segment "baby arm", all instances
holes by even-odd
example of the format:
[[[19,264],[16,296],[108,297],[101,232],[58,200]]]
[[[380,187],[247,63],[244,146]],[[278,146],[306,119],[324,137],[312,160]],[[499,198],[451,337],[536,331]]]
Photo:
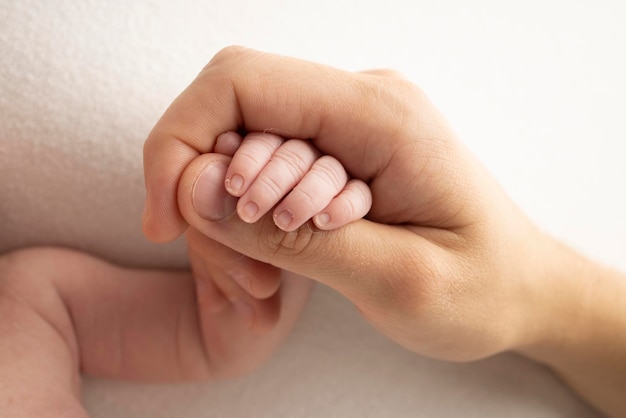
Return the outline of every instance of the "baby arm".
[[[0,256],[0,410],[3,416],[87,417],[80,401],[80,374],[148,381],[179,381],[205,379],[240,374],[250,370],[265,360],[292,327],[307,296],[292,280],[284,284],[274,298],[279,314],[273,326],[261,331],[251,331],[248,321],[232,303],[224,303],[221,293],[207,277],[193,277],[188,272],[144,270],[121,268],[80,252],[53,248],[32,248]],[[215,259],[226,258],[216,247]]]
[[[242,220],[251,223],[259,219],[273,208],[273,219],[277,226],[286,231],[294,231],[311,218],[318,229],[329,230],[338,228],[365,216],[371,207],[372,199],[370,189],[363,181],[351,179],[341,163],[336,159],[328,155],[323,155],[308,141],[294,139],[285,140],[279,136],[268,133],[252,133],[243,138],[235,132],[228,132],[219,136],[216,141],[215,152],[233,156],[226,173],[225,187],[230,194],[239,198],[237,205],[237,213]]]

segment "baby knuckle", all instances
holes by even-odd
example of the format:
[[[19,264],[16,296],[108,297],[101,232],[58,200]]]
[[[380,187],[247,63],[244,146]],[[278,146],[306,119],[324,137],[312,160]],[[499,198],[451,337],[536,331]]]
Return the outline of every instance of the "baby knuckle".
[[[286,170],[295,182],[297,181],[310,166],[309,162],[300,154],[295,150],[289,150],[285,149],[280,152],[275,153],[272,158],[273,162],[280,165],[281,169]]]
[[[263,191],[263,195],[267,198],[268,197],[272,200],[278,201],[284,195],[281,184],[279,184],[279,179],[271,177],[262,176],[257,179]]]
[[[309,146],[307,142],[298,140],[290,140],[283,145],[274,155],[277,158],[281,158],[282,160],[290,165],[295,165],[301,169],[306,169],[309,167],[316,156],[316,151]]]
[[[301,187],[297,187],[292,191],[292,195],[290,197],[292,201],[296,201],[300,203],[300,208],[314,208],[318,207],[318,197],[314,190],[307,190],[307,188]]]
[[[314,173],[318,175],[324,182],[336,188],[341,188],[347,183],[347,174],[339,161],[333,157],[326,154],[316,161]]]
[[[251,142],[253,141],[258,144],[263,148],[264,152],[268,152],[271,156],[286,141],[280,136],[270,132],[254,132],[247,135],[244,141],[247,142]]]
[[[260,154],[247,151],[249,150],[242,149],[237,153],[236,157],[238,160],[240,168],[247,169],[250,167],[257,167],[263,164],[263,159]]]

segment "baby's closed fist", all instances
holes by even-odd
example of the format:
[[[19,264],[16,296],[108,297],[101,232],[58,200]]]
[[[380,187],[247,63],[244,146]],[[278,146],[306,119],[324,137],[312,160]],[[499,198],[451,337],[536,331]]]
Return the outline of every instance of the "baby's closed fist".
[[[232,195],[239,198],[237,205],[237,213],[242,220],[249,223],[255,222],[274,208],[273,215],[275,224],[284,231],[294,231],[311,219],[318,228],[324,230],[336,229],[365,216],[371,207],[372,201],[371,190],[362,180],[351,179],[342,164],[332,156],[323,154],[313,146],[310,141],[295,139],[286,140],[277,135],[269,133],[251,133],[242,138],[237,132],[228,132],[218,136],[214,152],[232,156],[232,160],[227,170],[225,181],[225,189]]]

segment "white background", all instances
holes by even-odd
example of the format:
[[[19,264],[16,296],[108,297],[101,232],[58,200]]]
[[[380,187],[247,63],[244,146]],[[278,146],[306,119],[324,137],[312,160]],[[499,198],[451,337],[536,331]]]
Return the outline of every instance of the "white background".
[[[445,114],[461,138],[499,180],[517,203],[543,228],[596,259],[626,271],[626,100],[626,10],[621,1],[424,1],[282,1],[276,0],[148,1],[5,1],[0,2],[2,62],[1,66],[0,129],[0,252],[23,245],[57,243],[85,249],[113,260],[133,264],[185,264],[181,243],[158,247],[144,241],[137,226],[142,202],[141,143],[162,111],[219,49],[233,43],[353,70],[387,67],[396,69],[424,89]],[[251,377],[228,382],[177,386],[152,386],[88,379],[84,398],[95,417],[121,417],[514,416],[593,416],[545,370],[510,354],[470,365],[452,365],[419,358],[394,346],[373,332],[343,299],[320,287],[295,334],[269,364]],[[27,174],[20,170],[20,158],[41,158],[42,163]],[[82,169],[91,173],[86,180],[76,173]],[[109,167],[93,174],[91,167]]]

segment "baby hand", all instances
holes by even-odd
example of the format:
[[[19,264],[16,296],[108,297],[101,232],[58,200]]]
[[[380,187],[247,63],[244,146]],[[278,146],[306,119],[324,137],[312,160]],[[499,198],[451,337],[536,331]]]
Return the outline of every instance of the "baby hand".
[[[243,138],[237,133],[231,131],[218,136],[214,151],[233,157],[226,173],[225,188],[233,196],[238,197],[237,212],[240,218],[246,222],[253,223],[274,208],[273,217],[275,224],[284,231],[294,231],[312,218],[316,227],[323,230],[329,230],[341,227],[366,215],[371,206],[372,196],[369,187],[361,180],[351,179],[341,163],[332,156],[321,154],[309,141],[296,139],[286,140],[277,135],[269,133],[250,133]]]

